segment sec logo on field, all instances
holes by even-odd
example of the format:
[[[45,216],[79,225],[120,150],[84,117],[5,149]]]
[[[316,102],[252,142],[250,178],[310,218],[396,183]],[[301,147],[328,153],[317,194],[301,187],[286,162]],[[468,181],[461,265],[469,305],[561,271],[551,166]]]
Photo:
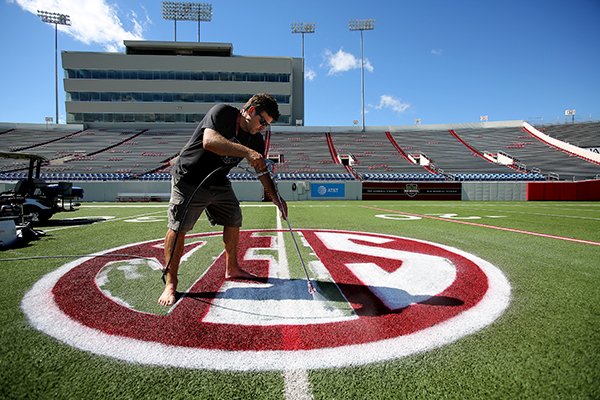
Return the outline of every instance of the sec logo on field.
[[[133,283],[146,273],[158,279],[157,263],[148,259],[162,260],[162,239],[128,245],[76,260],[43,277],[24,297],[21,307],[34,327],[72,346],[98,354],[138,363],[180,367],[225,370],[282,370],[327,368],[366,364],[398,358],[451,343],[492,323],[509,305],[510,287],[504,275],[493,265],[471,254],[440,244],[390,235],[349,231],[304,229],[297,231],[302,239],[302,248],[319,294],[314,298],[307,293],[306,281],[298,271],[296,254],[285,249],[289,233],[279,230],[247,230],[241,232],[239,255],[242,266],[264,279],[257,281],[224,281],[225,262],[222,247],[212,246],[211,242],[220,241],[220,233],[203,233],[188,235],[181,270],[203,263],[200,274],[183,295],[166,315],[150,312],[107,289],[108,277],[116,267]],[[153,303],[160,293],[152,295]]]

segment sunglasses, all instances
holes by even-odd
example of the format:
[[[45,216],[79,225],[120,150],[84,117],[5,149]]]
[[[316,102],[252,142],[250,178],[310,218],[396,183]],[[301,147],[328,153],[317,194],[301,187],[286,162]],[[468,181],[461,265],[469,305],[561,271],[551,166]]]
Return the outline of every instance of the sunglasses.
[[[259,121],[260,125],[263,127],[267,127],[269,124],[266,120],[260,113],[261,112],[256,111],[256,115],[260,118]]]

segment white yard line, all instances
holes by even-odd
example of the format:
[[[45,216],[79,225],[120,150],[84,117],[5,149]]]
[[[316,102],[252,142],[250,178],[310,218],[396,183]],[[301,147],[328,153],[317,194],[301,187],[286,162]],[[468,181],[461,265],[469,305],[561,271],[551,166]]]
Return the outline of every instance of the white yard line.
[[[309,380],[308,373],[306,370],[290,370],[284,371],[285,397],[286,400],[312,400],[313,398]]]
[[[313,398],[308,377],[308,372],[305,370],[285,370],[283,374],[285,389],[285,400],[312,400]],[[278,255],[280,267],[279,275],[283,279],[289,279],[290,275],[289,271],[289,267],[282,228],[282,220],[278,208],[276,208],[277,233],[278,249]],[[286,266],[287,277],[283,276],[284,272],[282,266]]]
[[[120,218],[107,219],[96,222],[99,223],[114,222],[123,220],[148,216],[160,213],[165,213],[162,209],[161,211],[156,211],[148,213],[139,214],[131,216],[119,217]],[[55,228],[43,229],[44,232],[49,232],[67,229],[74,228],[79,228],[92,225],[94,224],[83,224],[81,225],[74,225],[59,227]],[[81,219],[88,218],[96,218],[93,216],[84,216],[80,217],[76,217]]]
[[[275,210],[276,214],[277,230],[278,230],[277,235],[278,262],[279,263],[278,276],[281,279],[290,279],[289,263],[287,257],[287,253],[285,248],[285,244],[284,237],[282,229],[282,220],[279,213],[279,210],[276,206]]]
[[[509,232],[548,238],[593,245],[600,246],[600,242],[579,239],[547,234],[511,228],[477,223],[454,219],[446,218],[424,214],[417,214],[369,206],[361,206],[359,207],[370,209],[405,215],[414,216],[448,222],[480,227],[488,229],[492,229]]]
[[[529,215],[546,216],[571,219],[576,219],[591,220],[600,221],[600,218],[581,216],[558,214],[541,213],[526,211],[503,210],[497,209],[492,210],[488,210],[481,208],[475,207],[471,207],[470,210],[474,210],[485,211],[487,212],[492,211],[498,213],[509,213]],[[575,211],[581,211],[580,209]]]

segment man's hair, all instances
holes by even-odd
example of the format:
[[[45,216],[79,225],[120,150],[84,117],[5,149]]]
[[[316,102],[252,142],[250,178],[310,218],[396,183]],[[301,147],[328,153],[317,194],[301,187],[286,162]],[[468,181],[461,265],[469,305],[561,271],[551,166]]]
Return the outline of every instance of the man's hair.
[[[273,122],[277,121],[280,116],[278,105],[276,101],[270,94],[264,93],[260,93],[251,97],[245,105],[243,110],[247,110],[251,107],[254,106],[259,113],[264,111],[273,118]]]

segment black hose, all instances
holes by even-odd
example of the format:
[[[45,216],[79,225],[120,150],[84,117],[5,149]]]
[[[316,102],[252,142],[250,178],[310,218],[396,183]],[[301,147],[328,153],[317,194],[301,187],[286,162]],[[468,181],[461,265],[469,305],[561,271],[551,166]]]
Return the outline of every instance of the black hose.
[[[50,259],[57,259],[66,258],[70,259],[74,258],[93,257],[120,258],[127,258],[144,259],[150,261],[154,261],[154,259],[137,255],[129,254],[118,253],[112,254],[95,254],[84,254],[62,255],[56,255],[34,256],[29,256],[9,258],[4,258],[0,259],[0,262],[19,261],[29,260]]]

